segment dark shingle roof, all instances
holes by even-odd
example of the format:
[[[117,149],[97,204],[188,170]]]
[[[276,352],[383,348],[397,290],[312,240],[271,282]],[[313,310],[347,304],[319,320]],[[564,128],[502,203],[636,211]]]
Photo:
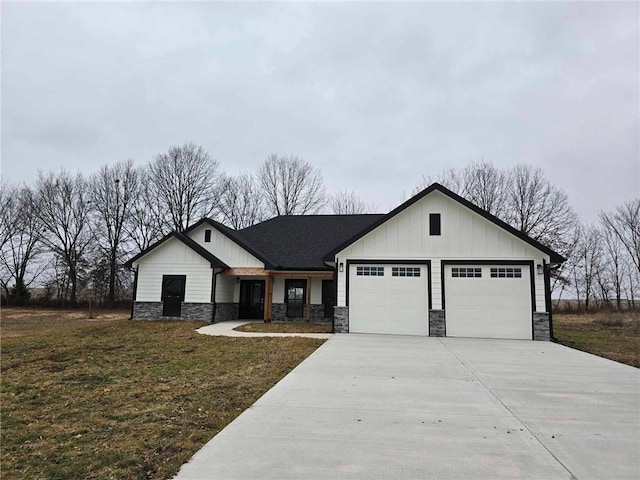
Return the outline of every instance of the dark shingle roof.
[[[279,216],[234,233],[247,243],[263,253],[268,264],[266,268],[292,270],[329,269],[323,262],[323,257],[328,251],[352,237],[368,226],[381,218],[383,214],[370,214],[366,215],[316,215],[294,216]]]

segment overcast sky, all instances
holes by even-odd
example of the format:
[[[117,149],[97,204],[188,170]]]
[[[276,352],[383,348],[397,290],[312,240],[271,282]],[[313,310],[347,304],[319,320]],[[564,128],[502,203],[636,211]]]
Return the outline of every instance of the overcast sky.
[[[322,170],[328,190],[351,189],[384,212],[398,205],[404,192],[409,193],[422,175],[433,175],[483,159],[503,167],[522,162],[542,167],[553,183],[564,188],[583,219],[593,221],[600,209],[609,209],[640,194],[640,3],[19,3],[3,2],[0,12],[2,23],[2,179],[11,182],[33,182],[38,169],[94,172],[103,164],[131,158],[141,165],[172,145],[193,141],[203,146],[230,173],[253,170],[271,153],[299,155]]]

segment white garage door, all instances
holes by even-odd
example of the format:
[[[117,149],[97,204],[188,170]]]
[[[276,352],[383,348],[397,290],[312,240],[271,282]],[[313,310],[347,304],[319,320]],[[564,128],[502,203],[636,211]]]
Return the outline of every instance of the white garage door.
[[[356,333],[370,333],[416,335],[428,335],[428,274],[427,267],[423,265],[363,265],[351,264],[349,268],[349,331]]]
[[[509,339],[532,339],[532,316],[530,275],[529,266],[517,265],[463,265],[450,265],[445,267],[445,307],[446,335],[453,337],[502,338]]]

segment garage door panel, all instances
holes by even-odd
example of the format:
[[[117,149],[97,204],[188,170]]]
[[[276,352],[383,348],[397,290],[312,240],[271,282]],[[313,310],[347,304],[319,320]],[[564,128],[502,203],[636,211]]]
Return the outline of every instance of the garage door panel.
[[[428,335],[428,270],[424,265],[410,265],[419,270],[420,276],[405,277],[392,276],[393,267],[407,267],[407,265],[376,265],[384,269],[384,276],[357,276],[358,266],[354,264],[349,266],[349,317],[350,331],[356,333],[402,334],[409,335]]]
[[[445,267],[445,316],[447,336],[491,338],[531,339],[532,331],[531,318],[532,314],[529,266],[525,265],[502,266],[478,265],[459,267],[454,265]],[[520,270],[521,277],[499,278],[491,277],[491,268],[506,268]],[[453,268],[464,269],[481,269],[481,277],[454,277],[451,272]]]

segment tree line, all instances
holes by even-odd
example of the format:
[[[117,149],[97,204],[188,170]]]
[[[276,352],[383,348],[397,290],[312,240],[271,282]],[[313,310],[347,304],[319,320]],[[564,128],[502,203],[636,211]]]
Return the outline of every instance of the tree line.
[[[44,285],[45,295],[59,305],[75,305],[80,298],[91,298],[111,308],[130,286],[130,273],[124,267],[124,262],[136,253],[146,248],[173,230],[182,231],[206,215],[234,229],[241,229],[277,215],[315,214],[324,211],[346,214],[364,213],[370,207],[352,192],[342,191],[328,196],[321,172],[300,157],[271,155],[260,165],[256,173],[226,174],[215,160],[199,145],[189,143],[171,148],[137,169],[132,160],[102,166],[95,175],[73,174],[65,170],[40,172],[32,185],[0,184],[0,282],[3,300],[13,304],[22,304],[29,300],[31,286]]]
[[[103,167],[92,176],[60,171],[39,172],[33,185],[0,184],[0,284],[4,301],[17,305],[29,301],[31,287],[43,284],[46,298],[58,305],[74,305],[80,300],[92,299],[111,308],[130,288],[131,273],[123,266],[126,260],[174,230],[183,231],[205,215],[238,230],[275,216],[325,213],[344,214],[371,213],[375,208],[347,189],[329,195],[320,171],[300,157],[272,154],[265,159],[254,173],[226,174],[215,160],[199,145],[189,143],[169,148],[141,167],[136,167],[131,159]],[[449,170],[437,177],[423,178],[415,192],[437,181],[520,230],[568,257],[569,261],[554,273],[554,288],[559,295],[572,288],[584,306],[620,304],[624,299],[633,302],[640,283],[640,263],[639,200],[631,201],[612,212],[602,212],[597,226],[582,226],[563,191],[550,183],[541,170],[523,164],[502,171],[486,161],[457,170]]]

